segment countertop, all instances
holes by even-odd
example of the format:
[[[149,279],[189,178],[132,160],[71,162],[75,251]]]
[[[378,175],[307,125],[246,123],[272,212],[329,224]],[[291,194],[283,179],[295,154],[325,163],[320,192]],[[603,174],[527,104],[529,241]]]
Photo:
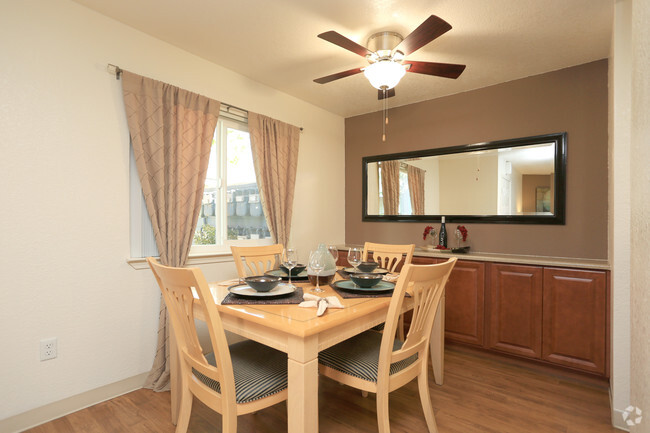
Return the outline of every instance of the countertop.
[[[453,256],[461,260],[521,264],[525,264],[543,266],[551,266],[575,268],[601,270],[610,270],[610,265],[607,259],[589,259],[530,255],[502,254],[478,252],[471,252],[463,254],[456,254],[430,248],[420,247],[415,248],[414,256],[439,258],[443,259]],[[361,245],[338,245],[339,250],[346,250],[351,247],[364,247]]]

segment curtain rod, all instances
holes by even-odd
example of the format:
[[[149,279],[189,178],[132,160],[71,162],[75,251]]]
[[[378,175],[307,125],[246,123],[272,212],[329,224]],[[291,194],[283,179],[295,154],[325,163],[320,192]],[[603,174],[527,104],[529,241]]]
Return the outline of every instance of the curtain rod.
[[[111,74],[115,75],[116,80],[120,80],[120,77],[123,71],[120,67],[109,63],[107,66],[107,71]],[[227,103],[221,102],[221,106],[225,106],[227,112],[231,109],[235,109],[245,113],[247,117],[248,113],[248,110]],[[303,131],[303,127],[298,127],[301,132]]]

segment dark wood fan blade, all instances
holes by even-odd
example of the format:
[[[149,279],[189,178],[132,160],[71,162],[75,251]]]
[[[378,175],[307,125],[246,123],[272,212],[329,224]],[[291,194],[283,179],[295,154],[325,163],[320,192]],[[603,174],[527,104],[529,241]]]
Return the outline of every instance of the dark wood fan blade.
[[[445,21],[434,15],[432,15],[402,41],[394,50],[401,51],[406,56],[422,47],[440,36],[450,30],[453,27]]]
[[[378,100],[386,99],[391,97],[395,96],[395,89],[393,88],[385,91],[385,97],[384,95],[384,91],[382,90],[378,90]]]
[[[362,70],[362,68],[357,68],[345,71],[312,80],[317,83],[322,84],[328,83],[335,80],[343,78],[360,73]]]
[[[340,34],[334,31],[329,31],[318,35],[318,37],[352,52],[361,56],[364,57],[369,54],[373,53],[366,48]]]
[[[409,65],[406,72],[411,72],[442,77],[455,79],[459,77],[466,67],[466,65],[428,62],[410,61],[405,61],[404,64]]]

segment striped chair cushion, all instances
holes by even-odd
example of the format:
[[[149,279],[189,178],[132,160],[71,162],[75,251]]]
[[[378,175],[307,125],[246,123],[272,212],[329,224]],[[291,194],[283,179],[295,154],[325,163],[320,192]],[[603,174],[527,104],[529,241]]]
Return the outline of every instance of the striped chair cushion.
[[[365,380],[377,383],[378,361],[382,334],[374,331],[367,331],[342,342],[330,348],[320,352],[319,357],[319,363],[323,365],[352,376]],[[390,365],[390,374],[394,374],[402,370],[417,360],[417,353],[405,359]],[[393,350],[399,350],[404,343],[396,339],[393,345]]]
[[[277,393],[287,388],[287,354],[250,340],[246,340],[229,346],[232,360],[235,384],[236,403],[248,403]],[[220,383],[193,369],[193,374],[202,382],[211,388],[220,393]],[[210,353],[205,357],[212,366],[216,365],[214,353]]]

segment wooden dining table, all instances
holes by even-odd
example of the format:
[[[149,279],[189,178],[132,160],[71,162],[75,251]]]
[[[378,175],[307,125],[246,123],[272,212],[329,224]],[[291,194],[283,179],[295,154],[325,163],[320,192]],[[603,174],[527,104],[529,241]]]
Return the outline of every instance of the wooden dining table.
[[[288,433],[318,433],[318,353],[325,349],[384,322],[391,297],[339,298],[344,308],[340,309],[328,308],[322,316],[318,317],[315,308],[300,307],[296,304],[265,305],[259,304],[233,305],[221,305],[221,302],[228,293],[228,286],[210,282],[210,289],[216,302],[224,328],[231,332],[287,353],[288,373]],[[436,316],[430,345],[434,377],[437,384],[441,385],[444,357],[444,297]],[[172,420],[176,420],[179,391],[177,361],[171,361]],[[305,281],[295,285],[308,294],[313,286]],[[318,296],[338,296],[330,286],[320,286],[326,291]],[[200,304],[195,302],[194,314],[197,319],[202,319]],[[404,312],[413,308],[407,297],[404,303]]]

